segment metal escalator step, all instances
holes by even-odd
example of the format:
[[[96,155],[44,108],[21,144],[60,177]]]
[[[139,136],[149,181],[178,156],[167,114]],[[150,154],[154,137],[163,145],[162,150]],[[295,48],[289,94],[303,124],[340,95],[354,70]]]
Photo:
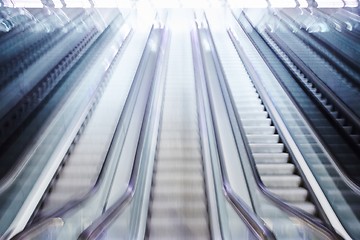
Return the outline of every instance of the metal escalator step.
[[[199,134],[196,130],[196,132],[192,131],[185,131],[187,130],[181,131],[168,131],[170,130],[161,132],[160,137],[159,139],[162,140],[182,139],[183,140],[194,139],[198,140],[199,138]]]
[[[278,135],[276,134],[272,134],[270,135],[248,135],[247,137],[248,141],[250,144],[255,143],[278,143],[279,141],[280,140]]]
[[[261,111],[259,112],[250,112],[246,114],[241,115],[241,119],[243,120],[250,119],[263,119],[268,117],[268,113],[265,111]]]
[[[86,188],[90,186],[94,183],[95,180],[90,177],[87,178],[84,176],[80,178],[79,177],[71,178],[60,178],[60,180],[56,182],[55,188],[61,192],[62,191],[70,191],[70,189],[75,188],[79,189],[84,188]]]
[[[278,164],[266,164],[258,163],[260,164],[256,164],[256,166],[260,175],[288,175],[292,174],[295,170],[295,166],[294,165],[290,163]]]
[[[261,112],[265,110],[264,106],[263,105],[253,104],[248,105],[246,104],[237,104],[237,109],[240,114],[240,116],[244,114],[250,113]]]
[[[201,172],[203,168],[203,167],[200,161],[160,161],[157,163],[156,170],[157,171],[164,171],[171,172],[180,171],[184,172],[189,171],[194,171]]]
[[[165,148],[159,148],[157,152],[157,159],[168,159],[166,160],[174,159],[181,159],[185,160],[192,159],[201,159],[201,154],[200,149],[196,148],[192,148],[186,149],[186,151],[183,149],[172,149],[168,148],[164,149]]]
[[[173,184],[183,184],[188,182],[192,182],[196,185],[202,185],[203,181],[203,179],[202,172],[187,171],[185,172],[158,172],[154,177],[154,184],[156,185],[161,183],[163,184],[164,183],[168,185]]]
[[[252,154],[256,163],[256,164],[261,163],[287,163],[289,158],[289,157],[288,153],[278,153],[274,154],[262,153],[254,153]]]
[[[249,105],[252,106],[262,106],[262,102],[260,98],[258,98],[258,95],[252,95],[245,97],[241,97],[240,99],[236,99],[236,105],[243,106]]]
[[[269,118],[261,119],[252,119],[248,118],[250,119],[241,119],[241,121],[244,127],[245,126],[270,126],[271,124],[271,120]]]
[[[157,201],[153,203],[150,210],[150,214],[152,218],[163,217],[170,217],[175,214],[178,215],[188,218],[189,217],[206,216],[207,214],[206,202],[205,201],[189,201],[185,202],[175,201]]]
[[[202,216],[198,218],[190,218],[182,219],[175,216],[167,218],[151,218],[149,224],[148,222],[149,228],[149,239],[194,239],[210,239],[209,231],[208,226],[207,220]]]
[[[273,126],[265,126],[267,127],[259,126],[244,126],[245,132],[248,135],[255,134],[257,135],[262,134],[266,135],[267,134],[274,134],[275,132],[275,127]]]
[[[174,130],[181,131],[185,130],[190,131],[198,131],[198,126],[197,122],[193,121],[184,122],[178,121],[168,121],[163,123],[162,122],[161,129],[163,131],[168,131],[166,130],[176,131]]]
[[[280,175],[276,176],[261,176],[261,178],[266,187],[273,188],[287,188],[296,187],[300,186],[301,182],[301,178],[299,176],[295,175]]]
[[[99,164],[90,166],[88,165],[73,164],[72,162],[69,162],[66,166],[61,173],[61,178],[67,178],[76,179],[85,177],[86,178],[92,178],[96,177],[98,172],[100,171],[101,165]],[[86,171],[84,171],[84,168],[86,168]]]
[[[187,149],[192,148],[196,148],[200,149],[200,142],[197,140],[199,139],[189,139],[185,141],[181,140],[175,141],[177,140],[170,140],[172,141],[161,139],[159,139],[158,144],[159,148],[163,148],[167,149],[170,148]]]
[[[286,188],[280,189],[269,188],[269,190],[277,195],[281,198],[286,201],[293,202],[305,202],[308,196],[308,192],[306,189],[302,188],[296,188],[290,189]]]
[[[265,144],[257,143],[251,143],[250,146],[253,153],[279,153],[283,152],[284,148],[284,145],[281,143],[263,143]]]
[[[290,203],[289,205],[296,207],[312,215],[315,215],[316,213],[316,209],[315,205],[309,202],[304,202],[300,203]]]

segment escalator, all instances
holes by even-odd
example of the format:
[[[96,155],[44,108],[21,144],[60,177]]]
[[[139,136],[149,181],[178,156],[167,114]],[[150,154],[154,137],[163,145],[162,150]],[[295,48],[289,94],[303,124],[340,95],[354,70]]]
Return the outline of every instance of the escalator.
[[[291,134],[299,147],[309,167],[314,174],[329,202],[341,221],[350,233],[356,235],[355,226],[358,225],[357,212],[358,206],[357,202],[358,196],[357,186],[353,182],[349,181],[349,177],[339,169],[338,164],[348,166],[349,172],[355,177],[358,172],[355,163],[357,162],[358,156],[354,151],[346,138],[338,131],[337,126],[327,116],[322,107],[313,100],[297,80],[300,76],[286,68],[287,65],[280,61],[283,55],[276,56],[277,51],[266,38],[262,39],[260,34],[240,15],[238,22],[243,30],[249,38],[276,78],[274,82],[269,80],[262,83],[266,88],[275,90],[275,83],[277,80],[287,94],[300,110],[311,128],[315,130],[317,137],[311,137],[312,134],[307,130],[305,125],[299,124],[299,120],[291,120],[287,125]],[[283,119],[290,118],[294,114],[290,110],[289,106],[285,105],[277,95],[269,90],[274,96],[273,100],[276,107],[280,111]],[[258,71],[259,76],[266,74]],[[318,145],[318,141],[322,144]]]
[[[295,83],[288,82],[285,77],[281,78],[289,91],[290,94],[294,96],[294,101],[298,102],[310,121],[329,147],[329,149],[335,156],[338,160],[338,163],[355,183],[358,182],[358,167],[357,154],[359,153],[358,136],[358,119],[350,112],[342,107],[341,103],[332,97],[332,93],[326,90],[326,88],[313,82],[310,76],[305,76],[287,56],[285,52],[277,46],[276,42],[271,39],[267,33],[262,32],[261,35],[268,45],[264,45],[263,40],[258,36],[256,32],[249,33],[259,46],[260,51],[264,53],[264,58],[268,60],[270,66],[281,75],[282,74],[289,75],[288,71],[292,74],[291,78],[295,79]],[[279,60],[272,56],[272,52],[267,50],[268,46],[276,53],[288,69],[286,70],[279,64],[274,64]],[[297,92],[305,92],[308,96],[303,96],[301,101]],[[240,18],[243,25],[248,24],[245,18]],[[353,93],[357,93],[357,89],[353,89]],[[315,103],[309,103],[310,99]],[[314,112],[312,109],[315,107]]]
[[[285,212],[298,218],[329,236],[336,236],[328,223],[327,218],[313,190],[314,184],[309,182],[314,177],[304,172],[303,167],[294,153],[294,145],[289,146],[289,140],[284,138],[284,129],[279,127],[278,120],[274,120],[277,111],[270,107],[268,98],[253,81],[242,62],[244,57],[237,53],[239,49],[236,41],[232,42],[225,30],[214,20],[220,18],[219,14],[211,13],[207,13],[212,39],[216,48],[214,58],[219,58],[219,64],[218,71],[223,72],[222,89],[224,95],[229,94],[228,111],[234,111],[233,129],[237,129],[234,134],[239,134],[238,143],[243,142],[248,155],[248,160],[259,188],[262,189],[260,194],[272,201],[257,204],[257,201],[262,201],[257,191],[251,191],[254,203],[254,211],[270,226],[277,238],[298,238],[297,233],[290,230],[293,223],[286,217],[278,213],[273,206],[277,206]],[[238,145],[240,156],[242,146]],[[248,179],[253,178],[249,173]],[[244,156],[241,161],[246,161]]]
[[[360,83],[358,75],[350,72],[354,71],[358,71],[360,64],[357,60],[359,58],[360,54],[359,48],[360,46],[358,42],[351,39],[342,34],[335,29],[329,26],[320,18],[318,18],[312,14],[306,9],[302,10],[294,9],[282,9],[280,14],[286,18],[284,19],[289,19],[297,25],[300,32],[306,32],[309,37],[317,48],[324,49],[325,52],[330,52],[324,56],[331,55],[335,56],[335,62],[337,58],[344,63],[338,65],[344,67],[351,75],[355,75],[355,77]],[[328,59],[331,61],[331,57]]]
[[[153,48],[156,41],[157,31],[150,31],[150,24],[140,19],[134,27],[133,32],[129,33],[130,27],[134,22],[128,22],[122,25],[114,25],[116,31],[110,31],[109,39],[98,46],[106,58],[107,71],[101,78],[103,84],[98,87],[98,91],[94,96],[96,102],[89,104],[97,107],[90,110],[90,115],[85,119],[86,125],[81,126],[80,132],[67,152],[45,193],[35,212],[32,220],[24,230],[12,239],[23,239],[34,233],[47,235],[49,231],[57,235],[58,239],[72,239],[95,218],[100,214],[106,204],[106,199],[117,168],[125,169],[126,163],[119,164],[119,156],[124,149],[128,152],[128,144],[125,139],[126,133],[140,118],[132,116],[136,111],[133,107],[134,103],[143,104],[144,100],[137,100],[147,92],[147,86],[151,81],[142,77],[152,69],[146,63],[155,64],[156,55]],[[58,229],[52,229],[52,219],[59,219],[60,217],[67,225],[60,225]],[[149,31],[152,38],[148,39]]]
[[[161,121],[159,132],[152,184],[147,225],[147,239],[210,239],[207,204],[202,158],[198,121],[198,113],[196,101],[195,78],[194,78],[190,36],[173,32],[169,53],[169,59],[166,78]]]
[[[162,44],[165,51],[161,56],[158,63],[151,94],[138,143],[132,172],[126,191],[119,198],[115,192],[120,182],[116,182],[109,197],[109,205],[104,213],[80,235],[79,239],[214,239],[243,237],[251,239],[273,239],[272,233],[268,229],[251,211],[244,201],[232,191],[227,178],[216,194],[211,189],[216,186],[208,185],[213,179],[211,163],[209,157],[208,147],[203,144],[209,141],[204,132],[208,130],[204,118],[204,109],[196,107],[201,105],[204,82],[199,55],[199,51],[194,31],[191,39],[189,28],[192,17],[192,11],[184,10],[177,12],[169,10],[169,18],[165,32],[171,30],[170,41],[165,40]],[[224,218],[228,219],[221,224],[227,224],[227,228],[232,228],[231,233],[219,230],[219,222]],[[216,200],[228,198],[229,208],[223,208]],[[183,26],[173,29],[171,23],[183,22]],[[167,68],[161,68],[164,57],[168,57]],[[192,57],[191,40],[193,40],[193,55]],[[218,208],[224,209],[220,213],[216,212]],[[228,211],[235,210],[231,215]],[[209,205],[215,207],[210,209]]]
[[[21,132],[7,152],[2,152],[3,157],[10,158],[15,156],[19,163],[12,170],[7,172],[7,177],[1,181],[0,209],[4,213],[1,217],[2,224],[1,229],[1,235],[7,234],[12,235],[21,229],[35,218],[39,219],[37,207],[38,201],[42,205],[40,200],[46,190],[56,192],[52,189],[69,159],[75,157],[74,146],[82,141],[82,147],[90,145],[99,141],[98,148],[91,153],[99,152],[99,147],[105,147],[108,140],[109,131],[99,133],[99,130],[106,130],[106,128],[113,127],[111,123],[115,118],[109,118],[103,127],[97,120],[89,121],[91,115],[98,115],[108,110],[106,106],[96,113],[96,104],[104,105],[109,99],[108,95],[105,100],[99,101],[110,78],[115,70],[115,77],[119,75],[118,69],[114,68],[114,64],[121,54],[121,49],[130,30],[129,26],[125,24],[120,11],[114,21],[110,14],[104,23],[106,27],[102,33],[86,52],[72,70],[64,78],[64,83],[59,85],[41,104],[27,121]],[[77,173],[81,172],[91,179],[87,184],[94,185],[94,173],[96,177],[101,164],[94,165],[95,170],[90,174],[91,169],[82,166],[68,171],[65,175],[72,179],[65,184],[65,190],[58,194],[60,201],[55,201],[52,206],[48,206],[47,210],[55,211],[74,198],[68,198],[72,194],[84,194],[88,189],[81,185],[81,181],[87,182]],[[129,81],[111,83],[114,89],[119,88],[124,90],[128,89]],[[93,137],[89,137],[87,123],[97,123],[97,127],[92,129]],[[106,65],[98,64],[89,69],[89,65],[95,64],[99,56],[106,61]],[[79,157],[87,163],[90,154]],[[76,188],[76,183],[78,188],[71,192],[69,186]],[[108,112],[116,116],[118,111]],[[76,148],[77,155],[81,147]],[[125,92],[121,98],[126,98]],[[118,106],[124,103],[120,100]],[[119,96],[119,91],[115,94]],[[19,151],[23,146],[23,150]]]
[[[279,25],[279,30],[272,32],[265,30],[266,34],[278,45],[281,50],[285,52],[291,61],[297,65],[300,70],[314,87],[312,90],[315,94],[319,93],[319,98],[325,99],[324,105],[335,115],[340,115],[345,118],[349,125],[349,127],[345,130],[351,135],[356,145],[360,145],[358,140],[360,108],[359,101],[360,97],[359,90],[352,82],[352,80],[341,74],[337,69],[324,59],[319,56],[316,52],[299,39],[294,36],[291,32],[282,25]],[[287,39],[286,43],[281,39]],[[342,102],[345,106],[339,106]]]

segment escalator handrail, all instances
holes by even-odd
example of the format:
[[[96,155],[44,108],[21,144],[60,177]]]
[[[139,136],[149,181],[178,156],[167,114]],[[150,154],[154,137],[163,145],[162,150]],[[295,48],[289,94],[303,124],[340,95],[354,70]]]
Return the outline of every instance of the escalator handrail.
[[[302,115],[306,120],[309,125],[309,126],[313,131],[314,134],[318,140],[322,145],[327,153],[328,153],[335,168],[338,173],[343,179],[346,185],[350,188],[358,195],[360,195],[360,187],[351,179],[350,179],[336,160],[334,156],[333,156],[329,147],[321,138],[317,133],[313,126],[313,124],[308,121],[306,116]],[[260,55],[265,59],[264,55],[256,45],[256,44],[250,36],[249,39],[257,50]],[[243,17],[244,16],[252,27],[256,30],[255,28],[248,19],[246,15],[244,13]],[[272,70],[274,69],[270,69],[272,73],[276,76],[278,75]],[[238,20],[237,21],[240,27],[242,27]],[[237,17],[234,14],[235,18]]]
[[[338,239],[339,236],[320,222],[319,221],[315,221],[313,217],[301,210],[292,207],[273,194],[264,184],[261,179],[256,167],[254,158],[253,158],[249,143],[247,139],[245,131],[243,127],[238,113],[234,110],[236,118],[237,124],[240,130],[240,134],[244,144],[246,150],[246,154],[249,160],[249,163],[251,167],[254,178],[259,189],[264,195],[279,207],[289,214],[294,216],[301,220],[306,224],[312,229],[319,231],[331,239]],[[255,82],[255,81],[259,82],[259,76],[253,68],[248,59],[237,45],[236,49],[243,62],[246,63],[248,73],[251,75],[251,79]],[[231,99],[231,108],[235,110],[234,100],[230,94],[228,95]],[[230,31],[229,36],[235,45],[234,39]],[[223,72],[220,61],[218,62],[219,67]],[[229,89],[228,83],[224,80],[226,84],[227,89]],[[217,50],[213,49],[216,55],[218,55]],[[267,109],[270,111],[277,111],[274,109]],[[211,30],[210,33],[212,35]]]
[[[141,167],[140,165],[142,154],[147,128],[147,124],[149,116],[151,101],[147,101],[144,115],[141,126],[140,135],[138,143],[136,147],[136,151],[132,168],[129,181],[126,188],[125,192],[107,209],[103,213],[103,214],[93,221],[93,223],[89,226],[79,235],[78,240],[88,240],[97,239],[102,233],[108,229],[113,222],[118,218],[120,214],[124,211],[126,206],[132,201],[135,194],[137,182],[139,171]],[[166,30],[163,30],[162,42],[167,37],[168,33]],[[150,87],[149,95],[153,95],[154,80]]]
[[[254,235],[261,239],[273,240],[276,239],[272,231],[268,227],[252,210],[235,192],[231,186],[225,165],[225,162],[222,148],[218,136],[219,129],[217,125],[213,125],[215,130],[216,146],[214,146],[218,151],[220,169],[221,173],[223,191],[226,198],[234,208],[236,212],[243,220],[246,225]],[[196,33],[193,39],[197,43],[193,45],[198,48],[201,44],[199,42],[199,26],[197,22],[197,26],[195,29]],[[202,54],[202,49],[199,49],[197,58],[198,58],[198,69],[204,69],[205,71],[205,66],[203,65],[202,56],[198,56]],[[214,108],[213,106],[213,102],[209,101],[210,108],[212,113]],[[206,76],[201,76],[201,81],[205,81],[207,86]],[[206,85],[206,89],[201,91],[209,91]],[[213,114],[211,113],[211,118],[214,118]]]

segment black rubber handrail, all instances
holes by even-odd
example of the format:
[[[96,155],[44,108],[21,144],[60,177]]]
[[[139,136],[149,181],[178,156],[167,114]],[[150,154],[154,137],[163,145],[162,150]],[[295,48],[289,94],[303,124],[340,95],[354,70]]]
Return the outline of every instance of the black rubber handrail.
[[[99,175],[90,191],[82,197],[77,199],[72,200],[68,202],[63,206],[53,211],[34,219],[33,223],[27,227],[22,231],[15,235],[12,239],[17,240],[23,239],[25,240],[29,232],[31,232],[43,225],[43,222],[47,222],[51,218],[60,218],[70,211],[78,207],[85,202],[91,198],[99,189],[106,175],[107,171],[107,167],[111,159],[108,156],[112,149],[108,149],[105,158],[104,162],[100,170]],[[121,114],[119,122],[116,127],[115,132],[111,140],[111,144],[110,145],[116,141],[117,134],[116,133],[120,132],[121,124],[124,120],[124,114]],[[117,53],[114,58],[114,59],[120,56],[122,51],[121,50],[127,42],[129,38],[132,34],[132,29],[126,37],[122,45]],[[129,105],[130,100],[126,99],[123,112],[127,112],[126,108],[127,109],[132,108]],[[129,96],[131,96],[131,93],[135,91],[135,82],[134,80],[130,88]],[[106,81],[106,79],[112,74],[106,73],[104,76],[102,81]],[[109,70],[111,71],[114,63],[113,61],[110,65]],[[94,91],[93,97],[97,95],[98,91]],[[100,84],[96,89],[101,89],[102,85]]]
[[[219,141],[219,131],[218,126],[214,125],[214,129],[217,146],[216,147],[218,151],[223,191],[226,198],[230,203],[233,207],[236,212],[244,222],[253,234],[259,239],[263,239],[272,240],[276,239],[273,233],[266,225],[238,195],[236,194],[231,186],[228,175],[226,170],[224,156],[223,152],[222,145]],[[197,81],[201,81],[205,82],[207,89],[203,90],[208,92],[208,81],[206,81],[206,77],[204,76],[205,67],[202,60],[203,48],[199,49],[200,44],[199,37],[199,24],[196,29],[197,33],[193,35],[193,39],[194,43],[193,46],[197,51],[197,57],[194,62],[198,63],[197,69],[204,69],[203,71],[197,71],[200,75]],[[211,111],[211,118],[213,118],[213,99],[209,97],[209,103]],[[214,120],[211,122],[215,122]]]
[[[322,233],[324,235],[330,239],[339,239],[340,237],[332,230],[331,230],[321,222],[316,220],[312,216],[301,210],[296,208],[292,207],[273,194],[264,184],[261,179],[256,167],[254,158],[253,158],[249,143],[247,139],[246,134],[241,122],[239,114],[235,111],[234,102],[230,94],[226,94],[231,98],[231,105],[230,107],[235,114],[236,119],[244,145],[246,152],[252,171],[255,181],[260,191],[270,200],[277,206],[283,210],[290,215],[294,216],[300,220],[304,223],[310,228]],[[243,62],[246,67],[248,73],[257,89],[264,87],[260,83],[260,78],[247,57],[246,56],[244,51],[239,45],[230,31],[229,30],[229,35],[235,46],[239,56]],[[217,50],[213,48],[214,55],[215,55],[214,59],[217,59],[217,67],[221,73],[223,71],[222,66],[218,59],[218,55]],[[223,73],[222,74],[222,82],[226,84],[226,91],[229,92],[229,87],[227,83]],[[269,114],[277,110],[269,108],[268,109]],[[214,45],[212,35],[210,31],[212,45]],[[267,92],[263,90],[262,92]]]

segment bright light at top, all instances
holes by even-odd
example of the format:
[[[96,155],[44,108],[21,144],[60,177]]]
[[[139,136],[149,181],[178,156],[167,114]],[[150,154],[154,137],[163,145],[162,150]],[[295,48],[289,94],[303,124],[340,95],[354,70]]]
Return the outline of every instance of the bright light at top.
[[[308,6],[308,2],[305,0],[298,0],[299,6],[301,8],[307,8]]]
[[[87,8],[91,7],[91,5],[89,1],[87,0],[65,0],[66,4],[66,7],[71,8]]]
[[[266,0],[254,0],[250,1],[240,0],[230,0],[226,1],[228,2],[231,8],[267,8],[268,6],[268,4]]]
[[[293,0],[269,0],[270,2],[271,7],[276,8],[293,8],[297,6],[296,2]]]
[[[145,0],[154,8],[201,8],[218,7],[223,5],[223,3],[227,3],[232,8],[266,8],[270,6],[274,8],[296,8],[298,3],[300,8],[305,8],[309,6],[307,0],[240,0]],[[91,7],[91,2],[98,8],[131,8],[133,5],[142,0],[64,0],[67,8],[87,8]],[[355,7],[359,7],[359,2],[356,0],[315,0],[319,8],[332,8]],[[2,0],[5,7],[13,7],[40,8],[44,6],[41,0]],[[63,4],[61,0],[52,0],[55,8],[62,8]]]
[[[344,7],[344,2],[341,0],[316,0],[317,4],[318,4],[318,8],[340,8]]]
[[[346,8],[347,7],[358,7],[358,1],[354,0],[344,0]]]
[[[42,8],[43,6],[42,2],[39,0],[18,0],[16,1],[12,1],[14,5],[13,7],[20,8],[20,7],[37,8]]]

